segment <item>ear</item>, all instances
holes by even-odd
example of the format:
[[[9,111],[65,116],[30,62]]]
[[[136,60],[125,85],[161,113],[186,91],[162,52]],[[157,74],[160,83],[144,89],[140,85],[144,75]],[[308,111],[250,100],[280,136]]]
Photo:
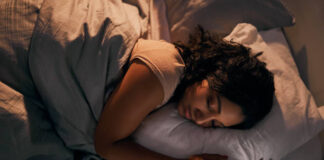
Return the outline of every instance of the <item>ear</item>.
[[[200,84],[201,84],[203,88],[209,88],[209,84],[208,80],[205,79],[201,81]]]

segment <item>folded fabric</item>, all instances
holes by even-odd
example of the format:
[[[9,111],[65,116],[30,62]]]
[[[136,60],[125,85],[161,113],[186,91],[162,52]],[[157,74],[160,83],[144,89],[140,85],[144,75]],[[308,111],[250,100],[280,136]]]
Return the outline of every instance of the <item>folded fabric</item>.
[[[42,103],[35,99],[21,94],[0,81],[0,146],[0,159],[3,160],[23,160],[29,159],[38,160],[42,159],[51,160],[69,160],[73,159],[73,152],[66,148],[60,137],[56,133],[52,125],[46,112],[44,112]]]
[[[37,97],[37,92],[34,85],[29,71],[28,62],[28,52],[32,35],[37,17],[43,0],[1,0],[0,7],[0,74],[0,80],[14,89],[27,96],[33,97]]]
[[[139,36],[140,31],[138,25],[136,29],[130,21],[124,3],[118,0],[102,1],[81,1],[73,0],[69,1],[61,0],[44,0],[35,27],[32,39],[29,55],[29,65],[32,78],[57,132],[69,149],[77,150],[86,152],[96,154],[93,144],[93,134],[102,109],[109,95],[123,75],[123,68],[127,62],[132,49]]]

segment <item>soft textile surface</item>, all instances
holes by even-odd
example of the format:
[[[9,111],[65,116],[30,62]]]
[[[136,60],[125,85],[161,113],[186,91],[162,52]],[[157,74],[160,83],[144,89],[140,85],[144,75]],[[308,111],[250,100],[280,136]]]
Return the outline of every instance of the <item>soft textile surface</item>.
[[[29,46],[38,12],[43,0],[1,0],[0,3],[0,80],[7,84],[11,86],[16,90],[22,93],[27,96],[33,97],[37,97],[37,93],[30,74],[27,63]]]
[[[27,159],[38,160],[45,159],[49,160],[64,159],[73,159],[73,153],[65,147],[63,142],[56,133],[47,114],[43,109],[43,105],[39,100],[29,71],[28,62],[28,51],[36,19],[43,0],[1,0],[0,5],[0,92],[0,159],[27,160]]]
[[[68,148],[95,154],[93,143],[93,135],[97,121],[100,115],[102,109],[109,95],[119,81],[123,74],[123,68],[126,64],[131,50],[137,40],[146,29],[141,27],[145,23],[146,12],[140,12],[144,15],[140,15],[138,10],[137,16],[129,14],[126,10],[130,10],[136,13],[136,7],[129,8],[130,4],[126,5],[122,2],[117,0],[103,1],[81,1],[73,0],[69,1],[61,0],[45,0],[42,5],[35,27],[29,53],[29,65],[32,78],[58,134],[62,139]]]
[[[291,153],[290,153],[280,160],[323,160],[321,150],[321,145],[320,141],[319,136],[316,136],[310,140],[306,143],[304,144],[300,147],[295,150]]]
[[[0,3],[0,74],[0,80],[9,85],[14,89],[20,92],[26,96],[37,97],[37,92],[29,71],[28,62],[28,52],[30,47],[30,43],[36,20],[40,10],[43,0],[1,0]],[[160,0],[151,1],[147,0],[124,0],[122,4],[124,7],[129,20],[129,22],[134,29],[133,31],[141,37],[151,39],[159,39],[170,40],[169,36],[166,17],[164,16],[160,16],[161,13],[165,13],[165,4]],[[159,26],[161,22],[164,26]]]
[[[252,24],[260,30],[262,30],[292,25],[294,22],[294,18],[284,6],[280,0],[166,0],[167,6],[169,23],[171,34],[171,40],[176,41],[181,40],[186,41],[188,35],[198,23],[207,29],[218,33],[229,34],[236,25],[243,22]]]
[[[51,123],[48,119],[47,111],[39,108],[46,108],[40,103],[32,81],[29,73],[27,59],[27,54],[31,37],[36,19],[39,12],[39,8],[43,0],[2,0],[0,3],[0,56],[0,80],[11,86],[24,94],[24,98],[20,93],[14,91],[10,93],[4,90],[12,90],[6,87],[1,84],[0,120],[1,126],[0,142],[5,142],[0,144],[0,159],[64,159],[71,158],[71,153],[63,146],[60,138],[51,127]],[[144,38],[159,39],[163,39],[168,40],[167,28],[164,16],[161,12],[156,12],[153,8],[160,10],[165,10],[162,1],[149,1],[151,2],[141,0],[137,1],[131,0],[125,0],[123,4],[132,26],[135,30],[134,32]],[[155,23],[155,27],[149,27],[153,26],[148,22]],[[195,14],[190,9],[188,13]]]
[[[73,160],[73,153],[65,147],[63,143],[54,130],[52,124],[50,123],[48,115],[41,108],[44,106],[39,101],[29,97],[26,97],[6,85],[0,81],[0,146],[0,160],[63,160]]]
[[[89,141],[86,146],[80,139],[80,134],[70,133],[68,124],[71,120],[79,124],[72,130],[76,130],[83,125],[94,125],[94,120],[89,121],[79,113],[91,111],[84,102],[87,97],[80,101],[75,99],[74,94],[80,93],[80,89],[85,89],[89,95],[94,93],[80,86],[73,94],[66,90],[58,91],[60,88],[51,88],[47,91],[61,92],[55,95],[57,102],[67,105],[66,112],[59,110],[53,114],[56,109],[51,108],[48,114],[47,106],[42,103],[30,74],[28,63],[28,53],[33,54],[30,60],[33,68],[47,70],[44,77],[50,74],[62,79],[62,75],[57,76],[57,72],[50,66],[56,59],[52,59],[38,62],[38,58],[49,54],[53,56],[66,53],[73,54],[78,54],[80,50],[84,49],[83,54],[97,49],[88,49],[91,45],[101,49],[100,42],[109,39],[109,34],[121,34],[126,30],[134,33],[125,33],[121,37],[133,41],[132,36],[153,39],[169,39],[168,27],[161,28],[167,24],[166,18],[159,18],[161,13],[165,13],[165,6],[163,1],[134,0],[116,1],[101,1],[110,5],[103,5],[100,1],[90,2],[62,1],[53,2],[40,0],[1,0],[0,5],[0,78],[1,83],[0,116],[1,130],[0,141],[6,143],[0,143],[0,159],[73,159],[72,153],[64,146],[61,138],[62,134],[71,136],[65,143],[71,149],[76,149],[91,153],[73,154],[86,159],[92,157],[93,151],[91,144],[91,132],[84,135]],[[100,55],[93,51],[93,56],[85,55],[81,58],[72,57],[66,57],[66,61],[71,58],[77,65],[67,73],[76,73],[75,76],[82,76],[72,80],[68,78],[68,83],[83,82],[92,78],[100,78],[94,74],[99,72],[89,74],[90,70],[94,68],[96,64],[88,58],[93,58]],[[40,14],[35,30],[33,47],[34,51],[39,49],[37,43],[42,43],[42,53],[29,51],[32,36],[37,18]],[[118,47],[114,43],[110,47],[104,44],[110,50],[100,56],[110,55],[109,60],[114,59],[113,55],[118,52]],[[72,41],[77,43],[73,43],[74,49],[58,53],[59,46],[71,46]],[[49,115],[53,116],[55,114],[64,114],[53,119],[56,127],[60,133],[60,137],[55,130]],[[114,76],[107,76],[106,98],[112,89],[108,84]],[[44,81],[37,79],[44,75],[40,72],[36,72],[36,81]],[[60,82],[50,80],[44,83],[55,85]],[[55,93],[44,93],[42,97],[50,96]],[[60,40],[54,39],[66,32]],[[115,63],[109,63],[110,67],[120,65]],[[113,69],[109,70],[110,75],[116,74]],[[75,106],[80,108],[84,107],[87,110],[77,110]],[[77,72],[75,68],[79,66],[84,65]],[[101,21],[107,17],[112,21]],[[80,26],[82,22],[87,22],[85,26]],[[123,44],[126,49],[129,42]],[[119,31],[110,33],[113,29]],[[76,145],[75,139],[80,140]],[[116,38],[110,42],[117,42]],[[81,43],[83,48],[77,47]],[[68,101],[74,104],[69,106]],[[40,87],[41,91],[47,90]],[[81,102],[84,106],[78,106]],[[99,98],[104,99],[102,94]],[[85,36],[87,30],[89,35]],[[67,119],[62,120],[66,115]],[[66,96],[66,92],[71,95]],[[68,100],[68,96],[73,98]],[[102,92],[103,88],[98,91]],[[47,63],[48,60],[52,63]]]
[[[215,153],[224,155],[228,155],[230,159],[244,160],[275,159],[279,159],[308,141],[324,128],[324,123],[322,118],[312,96],[309,92],[300,78],[293,60],[287,48],[278,44],[276,46],[283,48],[278,51],[273,48],[267,46],[258,32],[255,27],[249,24],[238,24],[231,34],[226,37],[227,41],[231,39],[252,48],[254,53],[261,51],[265,53],[259,58],[267,63],[267,68],[274,73],[275,87],[276,89],[273,109],[267,117],[255,127],[247,131],[226,129],[208,129],[202,128],[180,117],[178,114],[174,104],[169,104],[159,110],[148,117],[134,135],[135,140],[142,145],[155,151],[176,157],[183,158],[194,154],[207,153]],[[277,30],[273,30],[266,34],[276,34]]]

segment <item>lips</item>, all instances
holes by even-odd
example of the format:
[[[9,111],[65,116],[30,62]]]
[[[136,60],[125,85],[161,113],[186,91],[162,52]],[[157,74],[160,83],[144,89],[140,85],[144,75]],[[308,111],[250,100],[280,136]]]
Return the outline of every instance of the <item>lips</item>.
[[[178,113],[185,118],[189,120],[192,120],[192,116],[190,111],[190,107],[188,106],[180,105],[180,107],[178,107]]]

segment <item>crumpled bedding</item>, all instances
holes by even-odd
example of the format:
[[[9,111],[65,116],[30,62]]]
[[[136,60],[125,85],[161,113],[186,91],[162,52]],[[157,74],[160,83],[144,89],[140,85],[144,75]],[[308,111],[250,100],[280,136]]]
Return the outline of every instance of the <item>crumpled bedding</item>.
[[[73,153],[68,148],[79,152],[83,159],[97,158],[93,146],[93,131],[104,103],[116,84],[120,79],[132,48],[138,38],[159,38],[164,37],[150,26],[154,23],[157,28],[161,20],[151,20],[156,16],[152,15],[155,5],[150,0],[130,0],[120,1],[116,0],[104,1],[66,1],[60,0],[56,1],[46,0],[42,1],[16,0],[14,1],[2,1],[0,5],[1,11],[5,17],[0,19],[2,24],[9,24],[1,27],[1,36],[5,37],[2,41],[8,42],[8,46],[0,45],[1,59],[1,74],[0,78],[1,84],[1,111],[0,116],[3,123],[1,139],[6,139],[8,143],[0,145],[1,151],[9,151],[13,154],[0,154],[0,159],[26,159],[30,158],[49,159],[73,159]],[[21,134],[12,134],[4,128],[18,128]],[[7,95],[9,89],[14,91],[14,96]],[[20,33],[16,26],[29,32]],[[7,120],[8,116],[13,122],[11,126]],[[33,119],[28,116],[40,113]],[[30,148],[22,151],[22,146]],[[23,49],[23,53],[20,48],[10,48],[19,46]],[[34,103],[29,103],[28,99],[32,99]],[[44,128],[38,126],[46,123]],[[43,146],[42,150],[36,148]],[[10,44],[18,44],[11,47]],[[21,155],[15,155],[17,151]],[[22,11],[15,14],[17,10]],[[14,90],[20,91],[22,95]]]
[[[3,160],[66,160],[73,160],[73,152],[68,149],[64,146],[63,142],[57,135],[46,112],[42,109],[44,106],[39,100],[29,96],[25,96],[11,88],[2,82],[0,82],[0,148],[0,159]]]
[[[32,19],[28,19],[28,25],[24,24],[24,34],[6,32],[15,35],[10,38],[9,45],[18,42],[24,42],[16,44],[17,49],[7,48],[0,42],[1,53],[0,64],[0,103],[0,124],[4,127],[0,127],[0,141],[5,143],[1,143],[0,148],[0,159],[73,159],[73,153],[65,147],[63,142],[53,129],[54,125],[58,129],[57,123],[64,123],[68,120],[76,120],[82,120],[85,118],[76,114],[81,110],[73,110],[75,117],[69,117],[59,116],[56,123],[52,124],[45,109],[45,105],[39,101],[33,92],[34,88],[29,72],[26,68],[28,65],[26,56],[29,46],[29,38],[34,29],[34,20],[37,16],[33,15]],[[69,77],[69,83],[75,83],[79,82],[78,78],[84,79],[83,86],[87,86],[91,91],[91,84],[87,83],[89,77],[79,76],[85,73],[80,69],[85,69],[89,72],[89,68],[76,69],[81,63],[88,64],[92,69],[101,64],[91,64],[88,58],[94,58],[96,55],[91,55],[89,51],[98,50],[98,46],[90,47],[95,42],[90,40],[95,40],[98,42],[104,42],[105,36],[109,35],[109,31],[117,28],[121,25],[109,29],[110,21],[97,21],[93,19],[104,19],[103,17],[107,15],[104,9],[91,15],[83,15],[75,17],[76,11],[72,9],[82,8],[76,13],[86,13],[89,9],[95,10],[99,8],[105,8],[105,5],[97,5],[90,1],[81,3],[74,1],[63,2],[62,0],[53,2],[46,0],[44,6],[48,10],[43,9],[39,12],[48,14],[43,16],[43,21],[38,21],[38,34],[45,33],[45,30],[50,31],[48,35],[36,35],[46,39],[38,39],[34,38],[34,42],[45,43],[49,43],[46,38],[54,37],[59,35],[64,42],[55,43],[51,44],[52,48],[48,48],[41,46],[43,48],[34,48],[41,57],[33,57],[40,60],[46,50],[54,51],[62,49],[66,53],[64,61],[74,62],[73,65],[62,64],[70,69],[65,73],[73,74]],[[162,39],[169,41],[169,31],[166,29],[167,21],[163,16],[153,15],[162,12],[154,12],[154,8],[161,10],[166,10],[161,1],[135,0],[126,0],[122,3],[118,1],[113,1],[113,8],[123,7],[126,14],[122,13],[120,17],[129,18],[130,25],[134,29],[134,33],[126,33],[149,39]],[[59,101],[69,102],[75,104],[80,103],[84,106],[76,106],[87,108],[90,113],[82,113],[93,118],[87,125],[92,126],[97,114],[95,106],[103,102],[94,103],[98,101],[85,93],[79,95],[88,98],[81,102],[69,100],[60,91],[60,94],[46,93],[47,96],[55,95]],[[84,145],[82,141],[70,135],[68,139],[68,147],[87,152],[80,155],[85,159],[90,158],[93,150],[89,145]],[[81,43],[88,48],[87,55],[80,55],[79,59],[73,59],[72,54],[66,50],[66,46],[70,46],[75,47]],[[15,5],[17,1],[27,8],[30,3],[37,3],[38,6],[43,0],[2,0],[0,6],[1,8],[5,2],[9,2]],[[91,18],[82,19],[102,28],[90,29],[86,30],[86,25],[80,25],[74,26],[76,20],[86,16]],[[11,15],[14,22],[24,22],[25,18],[30,12],[23,16],[19,15],[21,11]],[[62,3],[66,3],[64,7],[55,15],[51,14],[55,8],[61,5]],[[48,21],[45,20],[48,18],[58,18],[55,24],[50,25]],[[51,92],[60,88],[42,88],[42,91]],[[67,33],[62,34],[62,28],[66,30],[72,29],[75,34]],[[8,82],[16,90],[22,92],[22,95],[14,91],[7,86]],[[45,65],[38,66],[42,70],[48,69],[47,63],[41,63]],[[81,87],[81,82],[80,84],[78,92],[82,93],[88,90]],[[123,19],[117,19],[115,24],[128,25],[122,23]],[[108,50],[116,53],[114,48],[119,48],[112,45]],[[3,55],[3,51],[10,51],[10,56]],[[109,87],[107,87],[105,94],[104,98],[109,95]],[[38,12],[38,8],[31,7],[32,12]],[[59,60],[53,55],[53,59],[48,59],[52,65],[52,60]],[[64,22],[68,24],[71,28],[64,28]],[[41,72],[35,71],[34,75],[40,76]],[[66,77],[60,75],[57,80],[61,80]],[[46,102],[51,104],[64,103],[62,102]],[[67,108],[64,108],[58,112],[53,114],[59,114]],[[108,81],[107,75],[100,78]],[[59,13],[71,16],[61,17],[64,15],[56,15]],[[80,137],[84,130],[78,130]],[[88,31],[88,36],[85,34],[77,35],[84,32]],[[5,66],[11,70],[1,70]],[[45,83],[53,83],[53,81],[44,82],[44,79],[40,79]],[[59,29],[49,27],[58,25]],[[66,84],[65,89],[73,86]],[[121,67],[121,64],[115,64],[115,67]],[[97,75],[100,71],[97,71],[91,75]],[[76,42],[71,45],[68,45],[71,41]],[[56,46],[64,46],[63,48],[56,48]],[[86,143],[92,143],[90,138]],[[59,128],[64,133],[65,129]],[[120,76],[116,74],[116,80]],[[15,10],[24,11],[20,8]],[[76,123],[67,124],[72,126]],[[100,34],[102,37],[95,37]],[[98,52],[93,53],[98,56]],[[103,93],[102,89],[101,91],[94,91]],[[13,64],[18,66],[11,67]],[[6,84],[1,83],[5,80]],[[19,39],[10,39],[14,37]],[[15,23],[11,24],[20,26]],[[109,10],[112,12],[117,10]]]
[[[27,96],[33,97],[37,97],[37,93],[29,72],[28,65],[28,52],[31,39],[36,19],[37,19],[39,9],[43,1],[44,0],[1,0],[0,3],[0,56],[0,80],[9,85],[14,89],[23,94]]]
[[[123,76],[123,71],[127,65],[128,58],[135,43],[140,36],[140,30],[136,30],[131,23],[126,11],[124,4],[120,1],[75,1],[68,1],[62,0],[56,1],[48,0],[43,2],[35,27],[32,39],[29,55],[29,67],[34,82],[58,134],[62,139],[67,147],[71,149],[84,151],[95,154],[93,143],[93,136],[96,124],[108,96]]]

